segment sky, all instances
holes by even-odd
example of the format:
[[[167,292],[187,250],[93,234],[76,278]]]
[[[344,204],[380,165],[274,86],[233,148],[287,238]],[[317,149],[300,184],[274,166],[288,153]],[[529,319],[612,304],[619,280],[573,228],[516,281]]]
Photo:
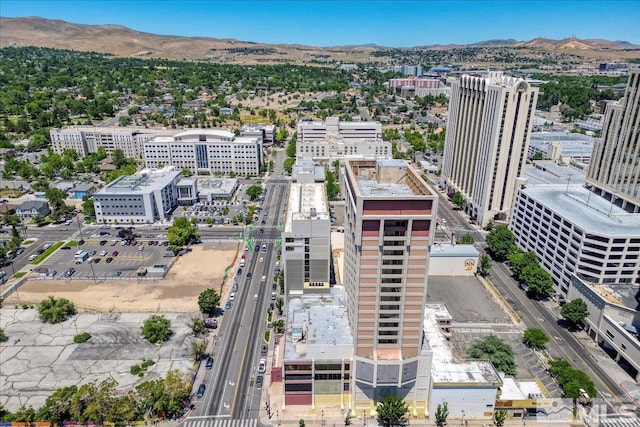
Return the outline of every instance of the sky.
[[[374,44],[393,47],[405,47],[435,44],[468,44],[491,39],[505,39],[528,40],[538,37],[557,39],[570,37],[622,40],[640,45],[640,0],[610,1],[589,0],[575,1],[550,0],[528,1],[428,1],[340,0],[260,1],[224,0],[215,1],[169,0],[0,0],[0,16],[7,17],[37,16],[84,24],[119,24],[136,30],[155,34],[227,38],[264,43],[282,43],[321,46]]]

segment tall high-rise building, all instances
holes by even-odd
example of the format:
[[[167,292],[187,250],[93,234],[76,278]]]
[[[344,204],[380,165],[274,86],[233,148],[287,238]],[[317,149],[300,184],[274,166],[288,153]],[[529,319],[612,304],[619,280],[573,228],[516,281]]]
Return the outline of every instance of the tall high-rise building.
[[[389,394],[399,395],[407,402],[414,413],[427,413],[430,382],[430,352],[424,350],[423,319],[427,290],[429,251],[434,236],[438,197],[414,169],[401,160],[350,160],[345,162],[343,189],[346,202],[345,213],[345,229],[344,282],[347,294],[349,322],[353,333],[354,349],[354,365],[352,369],[352,408],[357,413],[373,410],[378,399]]]
[[[466,200],[465,211],[480,224],[484,226],[492,219],[507,219],[515,190],[516,179],[520,174],[525,163],[538,93],[538,89],[521,79],[505,76],[499,71],[487,71],[480,78],[467,75],[451,81],[450,107],[441,180],[449,193],[460,192]]]
[[[640,69],[630,71],[624,97],[617,103],[608,103],[602,136],[595,144],[586,181],[591,190],[629,212],[640,212]]]

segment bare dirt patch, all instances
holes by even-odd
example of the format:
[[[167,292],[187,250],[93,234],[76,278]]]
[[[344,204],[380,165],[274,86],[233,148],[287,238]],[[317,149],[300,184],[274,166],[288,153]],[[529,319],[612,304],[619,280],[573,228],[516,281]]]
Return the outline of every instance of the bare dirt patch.
[[[50,295],[67,299],[75,303],[79,311],[120,312],[189,312],[198,311],[197,296],[207,288],[212,288],[221,293],[225,269],[236,261],[240,248],[238,243],[218,242],[194,246],[191,252],[179,257],[164,280],[102,280],[96,284],[92,281],[82,280],[62,280],[28,281],[20,287],[19,291],[6,300],[4,304],[11,305],[20,303],[36,304]]]

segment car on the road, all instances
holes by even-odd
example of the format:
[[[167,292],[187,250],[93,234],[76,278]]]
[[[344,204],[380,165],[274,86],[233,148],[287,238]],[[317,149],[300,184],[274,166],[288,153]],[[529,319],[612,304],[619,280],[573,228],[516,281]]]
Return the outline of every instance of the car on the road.
[[[74,274],[76,270],[74,268],[70,268],[66,270],[64,274],[65,277],[70,277]]]
[[[103,246],[107,244],[107,240],[101,240],[99,243],[100,246]]]
[[[263,384],[263,377],[262,375],[258,375],[256,378],[256,387],[257,389],[261,389]]]
[[[255,252],[259,252],[260,248],[260,246],[258,245],[256,245],[254,251]]]
[[[209,356],[208,356],[206,364],[206,369],[212,369],[214,362],[214,361],[213,357]]]
[[[249,271],[246,276],[248,278],[246,279],[251,279],[252,275],[251,271],[250,273]]]
[[[264,258],[262,257],[261,258],[260,256],[259,261],[261,264],[264,260]]]
[[[199,398],[202,398],[204,394],[206,387],[206,386],[203,382],[199,387],[196,395],[198,399]]]
[[[237,271],[237,275],[239,276],[242,275],[243,270],[241,269],[243,268],[239,268]]]
[[[113,251],[112,256],[114,257],[118,256],[119,252],[117,251]]]
[[[112,275],[115,277],[120,277],[122,273],[122,272],[118,270],[119,271],[117,271]]]
[[[258,370],[256,371],[260,374],[264,374],[266,371],[266,360],[265,358],[261,358],[259,361]]]
[[[105,262],[108,264],[112,262],[113,260],[113,258],[111,257],[107,257],[109,258],[106,258]]]

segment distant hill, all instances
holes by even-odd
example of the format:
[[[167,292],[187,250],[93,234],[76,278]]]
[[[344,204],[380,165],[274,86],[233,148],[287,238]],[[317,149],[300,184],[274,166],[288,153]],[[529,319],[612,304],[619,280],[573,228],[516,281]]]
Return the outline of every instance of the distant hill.
[[[37,17],[11,18],[0,17],[0,47],[15,46],[33,46],[97,52],[119,56],[157,57],[175,59],[205,60],[209,59],[217,62],[260,63],[296,62],[301,63],[321,63],[329,61],[356,62],[367,61],[373,51],[394,49],[373,44],[353,46],[314,47],[296,44],[269,44],[231,39],[221,39],[206,37],[189,37],[153,34],[136,31],[120,25],[86,25]],[[438,49],[443,50],[464,47],[524,47],[536,50],[565,51],[584,56],[593,52],[619,52],[640,50],[640,46],[623,41],[613,41],[594,39],[581,40],[574,38],[559,40],[537,38],[529,41],[517,41],[512,39],[483,41],[468,45],[438,45],[414,47],[409,49]]]

